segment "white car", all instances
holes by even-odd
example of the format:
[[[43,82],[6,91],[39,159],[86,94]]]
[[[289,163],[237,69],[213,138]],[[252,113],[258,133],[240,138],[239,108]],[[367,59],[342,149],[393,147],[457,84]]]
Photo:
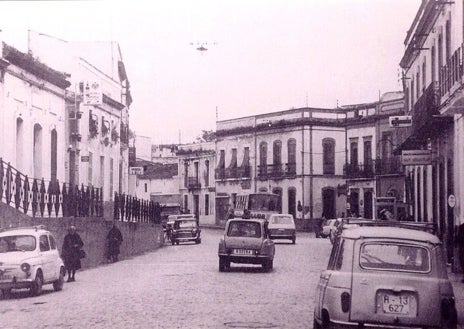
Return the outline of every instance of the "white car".
[[[321,235],[324,238],[331,237],[336,230],[339,224],[341,223],[342,219],[338,218],[340,219],[327,219],[323,225]]]
[[[274,240],[277,239],[287,239],[291,240],[294,245],[296,241],[296,227],[294,222],[293,215],[289,214],[272,214],[269,219],[268,224],[269,233],[269,237]]]
[[[8,295],[12,289],[16,289],[29,288],[32,296],[39,296],[42,292],[42,286],[45,284],[52,284],[55,291],[62,290],[64,282],[65,270],[64,264],[60,256],[55,239],[49,231],[45,230],[44,226],[40,226],[21,228],[15,228],[0,230],[0,287],[3,296]]]

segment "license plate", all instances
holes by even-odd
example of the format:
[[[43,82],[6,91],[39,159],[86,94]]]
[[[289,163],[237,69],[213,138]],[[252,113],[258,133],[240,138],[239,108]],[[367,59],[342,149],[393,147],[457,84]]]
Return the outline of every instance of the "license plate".
[[[245,255],[251,255],[253,254],[253,250],[243,249],[234,249],[233,252],[234,254]]]
[[[395,314],[400,314],[409,315],[410,311],[410,300],[409,296],[402,295],[398,295],[384,294],[383,299],[383,309],[384,313]]]

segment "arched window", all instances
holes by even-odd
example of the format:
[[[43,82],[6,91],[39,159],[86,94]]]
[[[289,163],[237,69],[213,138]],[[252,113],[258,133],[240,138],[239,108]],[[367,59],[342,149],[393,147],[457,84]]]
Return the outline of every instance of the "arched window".
[[[23,152],[24,154],[23,145],[24,141],[23,140],[24,136],[23,125],[23,121],[21,118],[17,118],[16,123],[16,168],[21,171],[23,170]]]
[[[261,142],[259,148],[259,154],[260,158],[259,163],[259,176],[263,176],[267,175],[267,143],[265,142]]]
[[[33,138],[33,172],[34,178],[42,178],[42,156],[43,152],[42,147],[42,128],[39,123],[34,125]]]
[[[287,169],[287,173],[291,174],[295,174],[296,172],[296,140],[292,138],[287,141],[288,156]]]
[[[335,174],[335,140],[332,138],[324,138],[322,142],[323,150],[323,174]]]
[[[273,163],[274,165],[278,165],[282,163],[282,143],[280,140],[276,140],[273,144]]]

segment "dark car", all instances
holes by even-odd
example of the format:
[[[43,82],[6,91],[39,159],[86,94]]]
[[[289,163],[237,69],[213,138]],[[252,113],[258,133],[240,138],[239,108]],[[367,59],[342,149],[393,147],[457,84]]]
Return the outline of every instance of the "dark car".
[[[172,215],[177,218],[173,218],[172,227],[170,231],[170,237],[172,245],[177,244],[181,242],[194,242],[197,244],[201,243],[201,230],[198,223],[197,219],[191,214],[189,218],[185,215]]]

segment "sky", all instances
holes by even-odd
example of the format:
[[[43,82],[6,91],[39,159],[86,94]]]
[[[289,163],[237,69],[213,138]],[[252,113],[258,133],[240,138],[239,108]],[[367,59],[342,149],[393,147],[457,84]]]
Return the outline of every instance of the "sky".
[[[399,63],[404,52],[404,40],[422,0],[197,0],[101,1],[0,1],[2,39],[21,51],[27,52],[27,33],[29,29],[70,41],[118,41],[130,83],[133,102],[130,107],[130,127],[137,135],[151,137],[153,144],[184,143],[192,142],[205,130],[215,130],[218,121],[303,107],[333,108],[337,106],[377,101],[381,93],[401,90]],[[197,51],[198,47],[204,43],[208,51]]]

